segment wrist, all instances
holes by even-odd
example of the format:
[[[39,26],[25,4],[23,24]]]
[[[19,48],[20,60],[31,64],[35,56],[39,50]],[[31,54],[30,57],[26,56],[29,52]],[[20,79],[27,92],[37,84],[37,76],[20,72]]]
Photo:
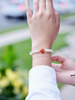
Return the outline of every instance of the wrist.
[[[43,38],[33,41],[32,39],[32,50],[37,50],[42,48],[47,49],[51,49],[52,48],[52,44],[51,39],[48,39]]]
[[[44,49],[51,49],[52,47],[52,45],[51,44],[43,43],[34,43],[36,44],[32,44],[32,50],[39,50],[43,48]]]

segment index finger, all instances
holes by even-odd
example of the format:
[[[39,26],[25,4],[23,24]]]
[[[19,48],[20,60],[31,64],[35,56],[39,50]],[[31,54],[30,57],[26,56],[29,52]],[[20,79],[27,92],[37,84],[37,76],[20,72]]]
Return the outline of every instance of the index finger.
[[[68,58],[64,56],[56,55],[51,57],[52,61],[56,61],[62,63],[64,63]]]
[[[26,11],[27,15],[27,18],[29,21],[32,16],[32,13],[29,5],[29,1],[27,0],[25,2]]]

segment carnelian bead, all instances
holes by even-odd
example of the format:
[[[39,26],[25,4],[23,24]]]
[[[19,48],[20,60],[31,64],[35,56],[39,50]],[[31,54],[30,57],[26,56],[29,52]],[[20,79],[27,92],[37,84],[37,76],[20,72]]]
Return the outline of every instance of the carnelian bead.
[[[40,52],[43,53],[44,53],[44,49],[41,49]]]

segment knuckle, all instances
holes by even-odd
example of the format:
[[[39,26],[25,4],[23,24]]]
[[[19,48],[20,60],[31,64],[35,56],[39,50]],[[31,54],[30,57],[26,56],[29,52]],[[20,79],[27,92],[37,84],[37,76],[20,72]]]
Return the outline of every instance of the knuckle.
[[[59,17],[60,17],[60,15],[57,11],[55,14]]]
[[[28,23],[31,24],[32,22],[31,18],[30,20],[29,18]]]
[[[34,15],[33,14],[31,22],[33,22],[38,18],[36,17],[38,16]]]
[[[26,8],[26,12],[30,11],[29,10],[29,8]]]
[[[52,2],[52,0],[47,0],[47,2]]]
[[[50,12],[50,15],[53,16],[55,14],[52,12]]]
[[[60,15],[57,11],[57,14],[60,18]]]
[[[47,0],[48,3],[50,0]]]
[[[26,12],[30,11],[29,10],[29,5],[26,5]]]
[[[47,18],[49,19],[50,18],[52,14],[51,13],[47,13]]]
[[[35,16],[33,16],[33,20],[36,20],[37,17]]]
[[[41,12],[37,15],[40,17],[42,17],[44,13],[42,12]]]
[[[59,25],[56,25],[57,31],[59,30]]]
[[[28,4],[27,2],[25,5],[26,7],[30,5]]]
[[[47,0],[40,0],[40,2],[45,2]]]

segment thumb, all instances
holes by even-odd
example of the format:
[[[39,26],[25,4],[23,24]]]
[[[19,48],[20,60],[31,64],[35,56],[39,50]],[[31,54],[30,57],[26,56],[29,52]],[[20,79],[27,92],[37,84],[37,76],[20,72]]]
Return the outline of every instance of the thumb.
[[[56,61],[62,63],[64,63],[68,58],[64,56],[56,55],[51,57],[52,61]]]

